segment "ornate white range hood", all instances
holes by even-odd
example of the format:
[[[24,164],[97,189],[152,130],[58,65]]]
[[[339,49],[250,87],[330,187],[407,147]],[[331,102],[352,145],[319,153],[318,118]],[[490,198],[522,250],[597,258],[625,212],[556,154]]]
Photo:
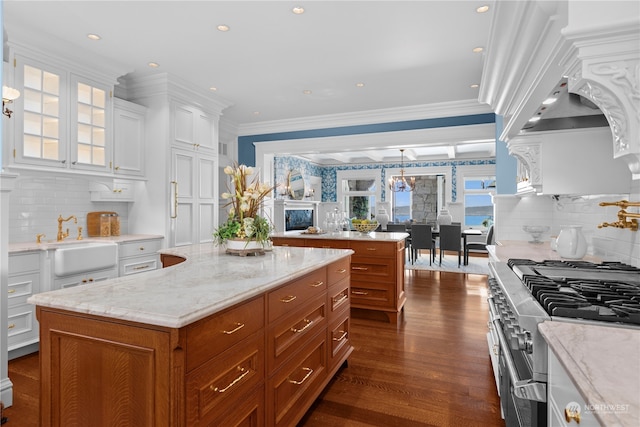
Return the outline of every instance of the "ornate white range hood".
[[[568,77],[568,90],[588,99],[598,106],[608,120],[612,135],[612,157],[625,160],[635,180],[640,178],[640,6],[635,2],[564,1],[496,2],[491,36],[488,45],[479,100],[491,105],[496,113],[504,117],[504,128],[500,139],[507,141],[517,136],[558,82],[564,77]],[[526,164],[527,158],[518,158]]]

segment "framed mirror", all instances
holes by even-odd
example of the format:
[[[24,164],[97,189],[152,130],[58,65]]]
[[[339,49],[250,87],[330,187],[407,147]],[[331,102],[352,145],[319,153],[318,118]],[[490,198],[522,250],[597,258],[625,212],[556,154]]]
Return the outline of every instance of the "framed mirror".
[[[290,197],[294,200],[302,200],[305,196],[305,183],[302,174],[297,170],[292,170],[289,172],[288,181],[289,193]]]

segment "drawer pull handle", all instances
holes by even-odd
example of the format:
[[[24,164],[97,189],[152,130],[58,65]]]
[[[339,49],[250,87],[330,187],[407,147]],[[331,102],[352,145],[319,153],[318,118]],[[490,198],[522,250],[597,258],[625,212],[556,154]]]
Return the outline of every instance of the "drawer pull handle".
[[[139,247],[140,252],[141,251],[144,251],[146,249],[143,247]]]
[[[499,352],[499,346],[496,344],[494,344],[493,347],[493,352],[495,356],[499,356],[500,355]]]
[[[346,294],[344,294],[338,298],[334,297],[333,301],[334,305],[338,305],[348,298],[348,295]]]
[[[303,379],[299,381],[297,381],[289,379],[289,383],[297,385],[300,385],[304,383],[313,373],[313,369],[305,367],[303,367],[302,370],[307,372]]]
[[[295,300],[298,297],[294,296],[290,295],[291,296],[287,296],[280,299],[281,302],[285,303],[289,303]]]
[[[336,271],[337,273],[342,274],[346,273],[347,270],[345,269],[340,269]]]
[[[280,246],[287,247],[291,246],[290,245],[285,243],[281,243],[283,244],[280,244]]]
[[[238,371],[242,372],[241,375],[240,375],[224,388],[220,389],[211,385],[210,388],[213,392],[223,393],[243,379],[244,377],[250,373],[250,371],[245,369],[241,367],[237,367]]]
[[[300,329],[294,328],[290,328],[291,332],[296,333],[300,333],[304,331],[308,328],[313,324],[313,320],[306,319],[302,320],[306,323],[304,327]]]
[[[8,325],[8,329],[12,329],[16,327],[17,326],[13,323]]]
[[[368,292],[360,291],[352,291],[352,294],[357,295],[368,295]]]
[[[133,270],[142,270],[147,269],[151,266],[147,265],[142,266],[134,267]]]
[[[577,424],[580,424],[580,415],[579,408],[575,407],[576,406],[573,406],[565,408],[565,418],[567,422],[568,423],[569,423],[573,420],[575,420]]]
[[[9,289],[8,292],[10,294],[12,294],[16,292],[16,290],[14,289]]]
[[[319,287],[325,284],[324,283],[323,281],[318,281],[309,285],[314,288]]]
[[[362,271],[366,271],[369,269],[366,267],[352,267],[352,270]]]
[[[333,341],[341,341],[345,339],[347,335],[347,332],[345,331],[338,331],[341,332],[341,336],[337,338],[335,337],[333,337]]]
[[[238,331],[244,327],[246,325],[242,323],[236,323],[235,325],[236,327],[230,331],[224,330],[223,331],[224,334],[230,335]]]
[[[378,249],[369,247],[365,249],[368,251],[375,251]]]

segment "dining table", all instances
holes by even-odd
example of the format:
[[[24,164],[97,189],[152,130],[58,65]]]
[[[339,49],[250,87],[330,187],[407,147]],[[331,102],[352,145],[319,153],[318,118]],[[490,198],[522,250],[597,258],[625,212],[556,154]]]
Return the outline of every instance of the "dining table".
[[[482,235],[482,230],[478,229],[469,228],[461,230],[461,237],[463,241],[463,245],[464,259],[465,260],[464,265],[468,265],[468,256],[466,256],[467,246],[467,242],[468,236],[478,235]],[[439,237],[439,229],[436,227],[432,227],[432,237]],[[406,232],[411,236],[411,225],[407,224],[406,228]]]

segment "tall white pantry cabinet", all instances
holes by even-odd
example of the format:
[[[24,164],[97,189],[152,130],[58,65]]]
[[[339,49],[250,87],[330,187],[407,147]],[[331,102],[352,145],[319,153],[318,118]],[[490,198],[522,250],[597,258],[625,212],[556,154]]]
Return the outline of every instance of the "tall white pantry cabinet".
[[[168,247],[208,242],[213,240],[212,234],[218,223],[218,135],[219,117],[227,105],[193,88],[187,83],[167,74],[160,74],[152,76],[129,78],[126,83],[127,94],[130,101],[146,106],[146,128],[147,142],[145,158],[147,180],[138,184],[136,203],[132,204],[129,213],[130,231],[134,233],[165,235]]]

